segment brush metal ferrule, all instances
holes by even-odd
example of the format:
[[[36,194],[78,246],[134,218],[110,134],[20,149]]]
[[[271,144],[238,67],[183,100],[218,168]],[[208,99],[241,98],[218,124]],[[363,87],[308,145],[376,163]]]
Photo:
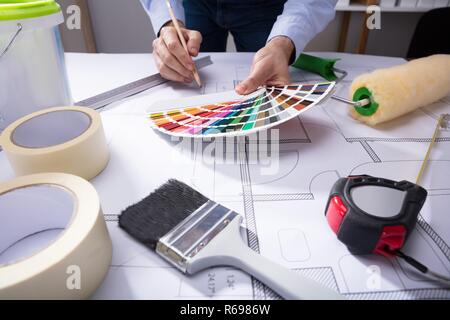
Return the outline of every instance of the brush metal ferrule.
[[[177,225],[168,233],[159,240],[156,247],[156,252],[184,273],[186,273],[190,260],[197,254],[218,234],[234,219],[239,216],[237,213],[213,201],[209,200]]]

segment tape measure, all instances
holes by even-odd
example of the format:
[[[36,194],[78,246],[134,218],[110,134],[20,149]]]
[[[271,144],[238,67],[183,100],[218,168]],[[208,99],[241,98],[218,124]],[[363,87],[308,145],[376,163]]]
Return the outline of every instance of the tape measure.
[[[345,244],[350,252],[356,255],[377,254],[389,257],[399,257],[419,271],[430,276],[450,286],[450,277],[434,272],[418,261],[400,251],[413,231],[417,222],[418,216],[427,198],[427,191],[418,184],[421,179],[440,128],[448,128],[450,116],[443,114],[439,118],[432,138],[425,156],[415,183],[404,180],[397,181],[366,175],[356,175],[338,179],[332,187],[325,211],[326,219],[330,227],[340,241]]]
[[[325,213],[328,223],[337,236],[339,240],[345,244],[351,253],[360,255],[374,253],[386,256],[393,256],[395,251],[403,247],[409,235],[415,227],[418,215],[427,197],[427,191],[422,187],[408,181],[396,181],[364,175],[341,178],[336,182],[332,188]]]

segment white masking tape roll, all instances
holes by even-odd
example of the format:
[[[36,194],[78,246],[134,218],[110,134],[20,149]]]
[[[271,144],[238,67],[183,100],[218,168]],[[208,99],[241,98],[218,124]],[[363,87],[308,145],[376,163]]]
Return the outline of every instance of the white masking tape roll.
[[[0,299],[82,299],[90,297],[104,279],[110,264],[112,255],[112,245],[101,209],[97,192],[90,183],[79,177],[62,173],[42,173],[18,178],[0,185]]]
[[[7,127],[0,136],[0,144],[4,150],[9,161],[17,176],[45,172],[60,172],[73,174],[89,180],[98,175],[107,165],[109,158],[109,153],[106,142],[104,131],[99,113],[91,109],[83,107],[57,107],[39,111],[26,116],[19,119]]]

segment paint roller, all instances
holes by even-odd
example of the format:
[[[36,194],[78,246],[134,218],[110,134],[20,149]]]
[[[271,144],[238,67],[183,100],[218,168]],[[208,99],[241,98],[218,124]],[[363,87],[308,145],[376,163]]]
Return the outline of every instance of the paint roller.
[[[350,96],[352,100],[345,99],[337,96],[331,96],[335,99],[353,105],[350,114],[356,119],[371,126],[394,119],[419,108],[435,102],[450,94],[450,55],[439,54],[410,61],[404,64],[388,68],[376,70],[370,73],[361,75],[354,79],[350,89]],[[302,63],[307,65],[306,67],[300,63],[302,56],[292,65],[321,75],[328,80],[340,80],[332,71],[342,71],[333,67],[336,60],[325,59],[309,56]]]
[[[356,107],[351,110],[351,114],[354,118],[370,125],[375,125],[398,117],[422,107],[435,102],[447,96],[450,92],[450,55],[435,55],[411,61],[407,63],[389,68],[376,70],[371,73],[358,76],[353,82],[350,89],[350,95],[354,101],[368,98],[371,102],[364,106]]]

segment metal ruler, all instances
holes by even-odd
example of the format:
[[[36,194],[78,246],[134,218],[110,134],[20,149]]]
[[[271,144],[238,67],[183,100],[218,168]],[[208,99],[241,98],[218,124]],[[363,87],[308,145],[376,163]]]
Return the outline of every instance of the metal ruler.
[[[127,84],[100,94],[78,102],[73,105],[78,106],[83,106],[91,108],[97,110],[102,108],[112,103],[139,93],[169,81],[170,80],[165,79],[158,73],[153,75],[152,75]],[[212,64],[210,56],[206,56],[195,60],[197,70],[207,66]]]
[[[81,101],[75,103],[74,105],[87,107],[98,110],[112,103],[139,93],[169,81],[170,80],[165,79],[158,73],[127,84],[105,92]],[[212,64],[211,56],[205,56],[194,61],[198,70]],[[2,148],[0,146],[0,152],[2,152]]]

